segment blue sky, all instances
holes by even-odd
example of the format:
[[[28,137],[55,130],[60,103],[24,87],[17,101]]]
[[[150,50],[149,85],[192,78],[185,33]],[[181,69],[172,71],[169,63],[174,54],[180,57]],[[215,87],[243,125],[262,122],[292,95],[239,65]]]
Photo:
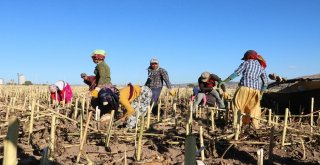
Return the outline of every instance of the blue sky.
[[[27,79],[35,83],[53,83],[58,80],[63,79],[72,84],[82,84],[80,73],[92,74],[95,66],[90,57],[91,52],[95,49],[105,49],[108,54],[106,60],[111,69],[111,76],[113,84],[125,84],[129,82],[136,84],[143,84],[147,77],[147,68],[151,58],[155,57],[159,59],[161,67],[165,68],[168,72],[172,83],[183,83],[196,82],[200,74],[204,71],[209,71],[218,75],[223,79],[232,73],[239,65],[244,52],[249,49],[254,49],[266,59],[268,64],[267,73],[276,73],[288,78],[320,73],[320,0],[225,0],[221,1],[211,0],[52,0],[0,0],[0,7],[0,78],[17,80],[17,73],[23,73]]]

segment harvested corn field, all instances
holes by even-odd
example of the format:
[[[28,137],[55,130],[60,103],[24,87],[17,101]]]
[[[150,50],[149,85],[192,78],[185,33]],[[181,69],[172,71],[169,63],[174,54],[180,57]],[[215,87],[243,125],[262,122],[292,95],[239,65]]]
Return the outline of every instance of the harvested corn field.
[[[258,130],[243,126],[241,130],[239,125],[233,122],[233,112],[231,102],[226,100],[228,105],[227,110],[210,107],[199,107],[194,115],[190,115],[190,107],[189,98],[191,94],[191,89],[179,88],[176,96],[172,97],[163,92],[161,96],[159,115],[148,114],[144,117],[139,119],[137,126],[133,129],[128,129],[118,126],[114,122],[114,111],[101,121],[89,104],[89,98],[86,94],[86,88],[80,87],[72,87],[75,95],[71,103],[63,106],[55,107],[49,104],[49,97],[46,86],[1,86],[0,103],[1,112],[0,116],[1,124],[0,144],[1,148],[0,156],[2,163],[18,160],[18,164],[134,164],[183,164],[196,159],[206,164],[259,164],[271,162],[271,164],[316,164],[320,162],[319,148],[320,132],[318,110],[314,109],[311,114],[297,115],[291,115],[290,110],[286,109],[283,115],[275,115],[271,109],[263,109],[261,118],[262,128]],[[310,99],[310,105],[314,104]]]

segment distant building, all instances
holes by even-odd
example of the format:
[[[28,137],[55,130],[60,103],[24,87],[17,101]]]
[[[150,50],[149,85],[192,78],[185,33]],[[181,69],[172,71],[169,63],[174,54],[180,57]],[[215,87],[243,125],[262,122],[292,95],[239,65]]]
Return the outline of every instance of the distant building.
[[[24,75],[19,73],[18,74],[18,85],[20,85],[24,84],[26,80]]]
[[[4,79],[2,78],[0,78],[0,85],[4,85],[5,83]]]

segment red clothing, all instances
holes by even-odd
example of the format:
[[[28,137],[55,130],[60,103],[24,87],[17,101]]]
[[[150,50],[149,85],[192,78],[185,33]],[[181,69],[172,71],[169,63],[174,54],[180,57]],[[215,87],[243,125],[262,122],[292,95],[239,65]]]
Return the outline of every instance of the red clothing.
[[[266,68],[267,67],[267,63],[266,62],[261,55],[259,55],[256,51],[250,50],[246,52],[243,58],[243,60],[247,60],[252,59],[258,60],[260,64],[263,68]]]
[[[87,76],[87,78],[88,79],[84,80],[84,83],[88,85],[89,86],[89,90],[91,91],[95,89],[96,85],[96,77],[94,76]]]
[[[57,98],[56,100],[56,95],[55,93],[51,93],[51,98],[52,100],[63,101],[64,97],[65,99],[65,103],[69,103],[71,100],[73,93],[72,95],[72,90],[69,84],[68,84],[61,90],[58,89],[57,92]]]
[[[214,78],[210,77],[210,78],[207,82],[203,82],[205,83],[205,87],[214,88],[212,87],[216,86],[216,80]]]

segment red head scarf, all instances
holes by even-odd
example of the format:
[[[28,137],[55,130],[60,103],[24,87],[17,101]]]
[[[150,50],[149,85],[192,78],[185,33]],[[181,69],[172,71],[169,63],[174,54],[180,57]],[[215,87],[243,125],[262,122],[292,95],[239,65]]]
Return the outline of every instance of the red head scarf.
[[[266,68],[267,66],[266,62],[261,55],[259,55],[256,51],[252,50],[248,50],[244,55],[245,56],[241,59],[246,61],[248,61],[246,60],[253,59],[258,60],[260,64],[263,68]]]

